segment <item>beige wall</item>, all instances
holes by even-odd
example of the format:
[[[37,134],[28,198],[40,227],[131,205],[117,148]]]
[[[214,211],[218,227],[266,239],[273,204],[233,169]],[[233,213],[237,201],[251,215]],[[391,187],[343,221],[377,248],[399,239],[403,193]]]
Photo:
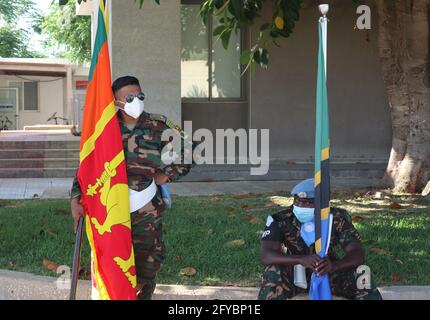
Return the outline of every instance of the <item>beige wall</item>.
[[[65,102],[63,98],[63,88],[65,79],[60,79],[56,81],[48,82],[39,82],[39,111],[19,111],[18,123],[19,125],[18,129],[23,129],[23,127],[27,125],[44,124],[48,124],[47,119],[56,111],[58,116],[63,116],[63,106]],[[21,79],[11,76],[4,76],[0,76],[0,87],[8,87],[8,81],[21,81]],[[26,79],[46,81],[49,80],[58,79],[57,77],[43,77],[25,76]],[[49,122],[50,124],[54,124],[56,122]]]
[[[372,30],[368,31],[353,30],[357,19],[356,6],[350,0],[338,1],[333,2],[329,13],[328,40],[328,95],[329,99],[332,159],[350,161],[387,161],[391,144],[391,124],[389,108],[382,76],[377,44],[377,20],[376,9],[372,10]],[[317,22],[320,15],[316,6],[301,9],[301,17],[291,38],[279,40],[282,48],[270,47],[270,63],[267,71],[257,70],[256,78],[252,81],[250,91],[250,128],[270,128],[270,143],[271,159],[302,160],[310,160],[314,151],[316,75],[317,67],[317,47],[318,41]],[[270,12],[265,12],[265,19],[270,19]],[[253,29],[252,34],[256,34],[257,30]]]
[[[301,17],[292,36],[279,41],[282,48],[270,46],[270,65],[267,71],[257,70],[257,75],[249,84],[247,106],[232,114],[227,108],[211,105],[209,111],[203,111],[198,103],[192,109],[183,104],[182,116],[187,120],[209,119],[210,123],[223,128],[226,123],[234,128],[239,124],[243,127],[270,129],[270,159],[312,161],[314,149],[316,75],[317,63],[317,22],[320,15],[315,4],[301,10]],[[329,15],[328,62],[328,87],[331,127],[332,159],[338,161],[368,161],[383,162],[388,159],[391,143],[391,125],[389,109],[382,77],[377,45],[377,22],[376,9],[372,11],[372,31],[362,31],[353,29],[357,18],[356,7],[350,0],[333,0]],[[159,7],[152,1],[146,1],[143,9],[139,10],[134,0],[113,1],[113,78],[128,74],[138,76],[147,95],[146,106],[150,112],[161,113],[180,123],[181,116],[180,81],[180,0],[163,1]],[[249,32],[251,36],[257,34],[260,23]],[[269,21],[272,14],[269,10],[263,15]],[[230,125],[232,118],[239,120]],[[254,44],[251,39],[249,46]],[[270,3],[265,7],[270,9]]]
[[[117,0],[112,2],[112,56],[113,80],[120,76],[133,75],[139,79],[146,95],[145,107],[148,112],[163,114],[178,124],[181,120],[180,51],[181,45],[180,0],[161,1],[159,6],[153,1],[145,1],[143,8],[139,10],[138,4],[133,0]]]

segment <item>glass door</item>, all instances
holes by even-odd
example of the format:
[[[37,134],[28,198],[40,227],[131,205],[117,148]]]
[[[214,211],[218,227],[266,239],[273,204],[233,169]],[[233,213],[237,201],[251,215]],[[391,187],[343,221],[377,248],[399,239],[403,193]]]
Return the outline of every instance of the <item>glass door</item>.
[[[18,119],[18,88],[0,88],[0,130],[16,130],[18,127],[17,119]]]

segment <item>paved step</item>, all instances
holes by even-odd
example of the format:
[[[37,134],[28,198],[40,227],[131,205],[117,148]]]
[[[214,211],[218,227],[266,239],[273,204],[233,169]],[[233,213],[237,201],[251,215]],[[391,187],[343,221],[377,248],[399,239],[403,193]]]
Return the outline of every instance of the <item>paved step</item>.
[[[33,274],[4,270],[0,270],[0,300],[68,300],[70,283],[58,278],[33,275]],[[253,287],[225,287],[203,286],[192,286],[161,284],[157,284],[153,298],[155,300],[256,300],[258,294],[259,288]],[[378,289],[384,300],[430,300],[430,286],[393,286],[389,287],[379,287]],[[79,280],[77,290],[77,300],[87,300],[91,299],[91,286],[90,281]],[[309,300],[308,295],[299,295],[292,300]],[[334,300],[345,300],[345,299],[334,297]]]
[[[278,181],[238,181],[216,182],[175,182],[169,184],[170,191],[173,196],[209,196],[214,195],[260,193],[279,192],[289,194],[290,190],[300,181],[289,180],[285,181],[276,180]],[[12,179],[0,179],[0,199],[31,199],[36,196],[43,199],[69,199],[73,178],[50,178],[20,179],[14,178]],[[340,178],[331,180],[331,190],[334,192],[354,192],[358,190],[380,188],[386,187],[380,179],[346,179]]]
[[[0,178],[62,178],[75,177],[77,168],[30,168],[10,169],[6,169],[2,168],[4,169],[0,169]]]
[[[314,176],[314,168],[312,163],[284,163],[274,162],[270,164],[269,171],[264,175],[251,175],[251,165],[205,165],[195,166],[190,173],[181,180],[185,182],[206,181],[265,181],[288,180],[301,180]],[[386,163],[369,163],[333,162],[330,166],[330,170],[332,178],[358,178],[379,179],[383,177],[386,167]]]
[[[79,159],[59,158],[35,158],[33,159],[0,159],[0,169],[10,169],[15,171],[19,171],[22,169],[27,169],[42,168],[47,169],[62,168],[69,169],[67,168],[76,169],[79,165]]]
[[[79,159],[79,148],[75,149],[4,149],[0,150],[0,159],[27,159],[48,158],[58,158]]]
[[[67,140],[59,141],[30,141],[25,141],[1,140],[0,141],[0,150],[12,150],[43,149],[73,149],[75,150],[80,148],[80,140],[65,141]]]

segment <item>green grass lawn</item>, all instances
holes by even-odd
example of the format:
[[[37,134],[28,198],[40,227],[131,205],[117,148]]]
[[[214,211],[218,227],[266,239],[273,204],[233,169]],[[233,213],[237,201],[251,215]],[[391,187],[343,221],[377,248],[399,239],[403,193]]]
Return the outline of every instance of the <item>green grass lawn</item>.
[[[262,268],[259,262],[259,243],[267,215],[291,203],[291,199],[281,194],[252,194],[243,196],[177,197],[173,199],[174,209],[165,212],[164,219],[165,242],[167,247],[167,258],[159,274],[158,282],[173,284],[258,286]],[[388,200],[373,200],[369,197],[357,194],[353,196],[343,195],[333,195],[332,205],[343,207],[348,210],[354,218],[354,223],[364,239],[367,263],[371,267],[373,280],[377,285],[430,285],[430,246],[429,242],[430,222],[430,200],[419,197],[396,197],[395,201],[401,205],[401,209],[390,209]],[[56,276],[55,272],[47,270],[43,265],[44,258],[60,265],[71,266],[74,242],[71,217],[63,215],[69,210],[68,200],[44,200],[10,201],[1,200],[0,205],[0,269],[5,269],[29,272],[43,275]],[[89,269],[89,247],[86,239],[83,246],[82,265],[85,270]],[[192,266],[197,272],[192,276],[181,275],[181,269]]]

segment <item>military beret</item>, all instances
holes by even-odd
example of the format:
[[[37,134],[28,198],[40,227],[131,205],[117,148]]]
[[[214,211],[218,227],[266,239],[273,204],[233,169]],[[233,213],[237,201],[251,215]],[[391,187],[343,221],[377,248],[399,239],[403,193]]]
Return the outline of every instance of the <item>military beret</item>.
[[[294,196],[298,196],[300,198],[304,198],[313,199],[315,194],[314,187],[314,180],[312,177],[311,179],[307,179],[302,181],[295,186],[290,193]]]

